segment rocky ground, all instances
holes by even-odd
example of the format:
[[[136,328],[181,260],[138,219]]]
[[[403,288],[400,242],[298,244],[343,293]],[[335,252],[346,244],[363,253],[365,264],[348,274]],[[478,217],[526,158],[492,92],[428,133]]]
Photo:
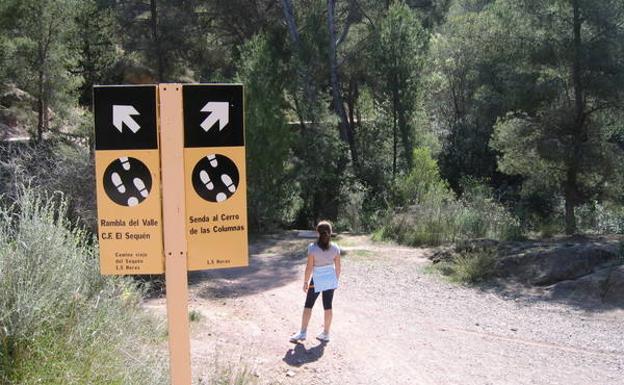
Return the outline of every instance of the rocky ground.
[[[215,373],[237,373],[258,384],[338,384],[342,385],[381,384],[463,385],[508,384],[617,385],[624,379],[624,306],[553,295],[551,289],[526,287],[523,283],[491,284],[481,287],[467,287],[450,283],[431,271],[429,257],[433,251],[371,242],[367,236],[342,236],[337,241],[345,251],[340,288],[336,291],[334,303],[335,312],[331,343],[323,344],[313,338],[322,328],[322,308],[319,302],[314,310],[308,340],[296,345],[288,342],[288,336],[297,330],[305,295],[301,289],[305,256],[303,251],[310,240],[297,237],[294,232],[258,239],[250,247],[250,266],[246,268],[192,273],[190,280],[190,309],[200,319],[192,323],[192,341],[193,377],[196,384],[208,384]],[[145,306],[165,315],[165,298],[153,298]]]

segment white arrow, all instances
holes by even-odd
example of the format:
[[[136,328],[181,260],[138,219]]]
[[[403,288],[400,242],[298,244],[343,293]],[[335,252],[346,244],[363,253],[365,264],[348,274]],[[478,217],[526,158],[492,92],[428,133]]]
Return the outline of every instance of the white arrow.
[[[130,115],[140,115],[138,111],[134,107],[130,105],[113,105],[113,124],[121,133],[124,122],[128,128],[134,133],[135,133],[141,128],[137,122]]]
[[[203,112],[208,112],[212,113],[201,123],[201,126],[206,132],[210,130],[213,125],[218,121],[219,123],[219,132],[228,124],[229,120],[229,106],[228,102],[209,102],[200,110]]]

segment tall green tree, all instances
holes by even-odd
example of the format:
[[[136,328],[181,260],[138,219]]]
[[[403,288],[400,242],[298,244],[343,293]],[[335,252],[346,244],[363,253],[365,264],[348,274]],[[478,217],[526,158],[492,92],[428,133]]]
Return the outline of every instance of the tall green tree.
[[[0,84],[4,84],[10,82],[11,66],[11,59],[15,54],[15,45],[11,38],[10,30],[13,28],[14,21],[13,20],[13,7],[15,7],[15,3],[7,1],[7,2],[0,3]]]
[[[502,173],[496,168],[496,151],[488,145],[496,121],[510,111],[518,110],[533,112],[548,98],[535,84],[538,75],[525,69],[523,47],[533,44],[529,37],[516,32],[514,25],[523,23],[515,19],[517,15],[493,0],[459,0],[452,5],[446,18],[446,23],[438,28],[432,39],[426,69],[426,86],[428,93],[424,101],[425,109],[431,123],[431,128],[442,141],[442,150],[439,156],[442,174],[456,191],[461,192],[462,179],[471,178],[489,181],[493,187],[503,189],[510,185],[515,187],[517,177],[512,177]]]
[[[194,57],[196,47],[204,47],[201,40],[204,36],[205,32],[198,20],[198,15],[202,8],[193,0],[129,0],[113,4],[119,22],[123,46],[128,54],[133,54],[139,57],[141,62],[151,68],[155,82],[173,82],[185,77],[189,65],[190,58]]]
[[[411,8],[419,11],[422,16],[423,24],[427,29],[431,29],[435,26],[443,23],[446,17],[453,0],[407,0],[406,2]],[[386,0],[386,4],[388,8],[392,0]]]
[[[250,220],[251,227],[257,230],[264,230],[278,226],[292,219],[294,209],[293,198],[296,194],[295,186],[292,176],[292,166],[289,162],[290,150],[292,146],[293,135],[289,128],[284,112],[286,103],[284,93],[286,80],[281,74],[285,64],[276,52],[283,43],[276,34],[271,39],[265,35],[257,35],[246,43],[241,50],[241,62],[238,73],[238,78],[245,86],[247,127],[246,131]]]
[[[78,101],[82,106],[92,106],[92,88],[94,84],[105,84],[110,79],[114,66],[121,56],[120,47],[119,30],[114,13],[111,8],[100,5],[97,0],[85,0],[76,15],[76,34],[72,42],[78,52],[79,57],[75,71],[81,75],[83,80]]]
[[[498,122],[491,144],[500,154],[499,167],[503,172],[523,175],[527,180],[546,179],[554,184],[565,200],[565,228],[567,233],[575,233],[576,227],[575,207],[583,203],[612,193],[621,185],[624,154],[613,138],[613,130],[605,117],[621,111],[624,94],[624,73],[621,66],[624,61],[624,3],[618,0],[591,1],[587,0],[560,0],[518,1],[500,1],[501,9],[515,14],[514,20],[521,21],[508,26],[533,44],[522,46],[523,71],[529,71],[536,75],[534,86],[547,95],[546,102],[533,112],[515,112]]]
[[[393,145],[393,176],[399,171],[398,156],[402,156],[404,169],[409,170],[412,166],[412,152],[414,145],[414,129],[412,121],[416,108],[423,61],[428,40],[428,36],[416,14],[404,2],[394,2],[390,6],[385,16],[379,22],[373,32],[373,43],[371,49],[372,65],[375,72],[377,87],[374,87],[376,98],[390,120],[392,129],[391,133]],[[399,142],[403,145],[400,154],[398,148]]]
[[[321,88],[325,83],[322,76],[326,73],[323,64],[327,61],[320,59],[329,56],[324,54],[327,46],[319,43],[327,41],[323,35],[327,36],[323,15],[324,9],[323,5],[317,1],[310,1],[306,10],[298,20],[296,10],[291,0],[282,0],[283,15],[287,26],[288,34],[290,38],[290,53],[289,68],[293,81],[289,90],[293,100],[293,109],[297,116],[301,130],[305,130],[308,124],[315,125],[320,119],[322,113]]]
[[[327,96],[331,94],[330,86],[329,53],[328,42],[329,38],[326,2],[321,0],[309,0],[301,2],[296,9],[290,0],[282,0],[284,19],[287,25],[289,37],[287,75],[290,80],[287,88],[288,98],[292,120],[297,123],[292,127],[296,133],[293,149],[293,161],[296,178],[300,187],[299,192],[301,207],[297,213],[296,222],[298,226],[309,227],[322,218],[336,219],[339,204],[341,187],[346,181],[345,174],[347,167],[349,149],[340,137],[328,108],[331,102]]]
[[[81,3],[75,0],[28,0],[13,3],[12,7],[4,8],[4,11],[11,11],[15,23],[10,31],[10,38],[14,40],[15,54],[11,64],[15,68],[14,79],[19,87],[29,92],[36,99],[37,123],[33,134],[37,142],[41,140],[44,132],[50,129],[50,111],[54,110],[57,116],[61,115],[68,105],[72,104],[73,94],[81,79],[70,71],[79,56],[70,43],[75,29],[74,16]]]

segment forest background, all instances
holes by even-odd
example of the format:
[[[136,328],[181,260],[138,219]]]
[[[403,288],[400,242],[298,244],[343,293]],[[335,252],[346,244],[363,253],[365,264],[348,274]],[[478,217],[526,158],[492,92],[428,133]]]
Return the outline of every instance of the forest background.
[[[0,7],[0,121],[4,138],[29,137],[31,144],[2,166],[2,192],[6,194],[27,174],[31,184],[66,192],[75,214],[94,230],[92,85],[173,82],[240,82],[246,85],[246,106],[250,228],[258,232],[287,227],[308,228],[321,218],[333,219],[340,230],[375,231],[412,244],[445,242],[465,237],[515,238],[534,232],[547,235],[581,231],[624,232],[623,185],[624,126],[622,122],[624,78],[624,6],[620,0],[551,0],[513,1],[498,0],[326,1],[154,1],[3,1]]]
[[[235,82],[245,85],[249,227],[254,234],[289,228],[311,228],[318,219],[331,219],[338,231],[366,232],[405,244],[435,246],[476,238],[489,238],[501,241],[580,234],[624,234],[624,2],[618,0],[215,0],[0,0],[0,383],[166,384],[166,366],[158,348],[166,337],[163,326],[140,309],[144,286],[132,280],[100,276],[97,263],[92,86],[98,84],[127,84]]]

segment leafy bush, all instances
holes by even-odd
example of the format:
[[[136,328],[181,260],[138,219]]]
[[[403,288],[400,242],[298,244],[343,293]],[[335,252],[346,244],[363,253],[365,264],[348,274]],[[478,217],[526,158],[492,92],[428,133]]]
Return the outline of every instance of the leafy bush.
[[[624,234],[624,207],[611,204],[603,204],[595,201],[576,208],[576,213],[578,217],[579,227],[580,230],[599,234]]]
[[[464,208],[462,215],[458,218],[459,226],[466,238],[480,238],[485,237],[500,240],[515,240],[523,238],[521,224],[518,218],[511,214],[509,210],[495,199],[493,191],[485,184],[475,179],[467,178],[462,181],[463,194],[460,200]]]
[[[87,147],[58,140],[53,140],[35,144],[19,144],[0,146],[0,194],[14,200],[18,193],[18,185],[27,184],[40,191],[49,193],[62,192],[67,198],[67,213],[72,219],[78,220],[95,233],[97,215],[96,211],[94,169],[94,160]]]
[[[492,276],[496,259],[496,251],[493,249],[483,249],[470,252],[463,252],[456,256],[452,260],[439,263],[433,266],[444,275],[449,277],[451,281],[472,284],[478,283],[486,280]]]
[[[522,237],[519,221],[510,214],[499,204],[492,202],[485,208],[481,206],[475,206],[470,202],[456,201],[436,202],[424,202],[423,205],[411,207],[407,212],[388,214],[387,223],[377,232],[377,238],[386,239],[393,239],[400,243],[415,246],[436,246],[456,242],[464,239],[479,238],[485,237],[500,240],[514,240]]]
[[[333,220],[337,218],[339,207],[343,200],[341,193],[349,189],[342,186],[350,181],[346,171],[346,167],[348,162],[346,145],[339,140],[337,131],[332,124],[316,124],[310,123],[295,145],[293,155],[294,173],[299,190],[299,199],[301,203],[293,225],[300,228],[312,228],[320,218],[327,218]]]
[[[416,150],[414,156],[416,167],[397,187],[399,201],[410,205],[389,212],[386,217],[386,222],[376,233],[377,238],[392,239],[404,244],[415,246],[425,245],[436,246],[465,239],[486,237],[501,240],[511,240],[521,238],[522,234],[519,220],[492,197],[492,192],[482,184],[471,180],[464,181],[464,195],[459,199],[455,197],[439,174],[437,165],[427,150]]]
[[[336,230],[341,232],[344,231],[352,231],[359,232],[367,229],[370,222],[370,211],[365,209],[366,198],[368,194],[368,190],[360,183],[356,181],[350,184],[345,183],[341,186],[338,219],[335,224]]]
[[[32,189],[20,188],[14,205],[0,207],[0,308],[0,383],[39,384],[166,384],[167,379],[159,347],[163,334],[162,326],[146,315],[139,307],[141,292],[130,279],[104,277],[99,274],[96,248],[90,244],[90,238],[87,233],[66,220],[67,201],[63,199],[51,199],[34,193]]]
[[[395,201],[395,205],[401,206],[406,205],[420,204],[433,199],[443,200],[452,198],[452,194],[449,189],[448,184],[442,179],[437,162],[432,157],[430,150],[427,148],[416,148],[413,152],[413,168],[410,174],[399,181],[396,188]]]

